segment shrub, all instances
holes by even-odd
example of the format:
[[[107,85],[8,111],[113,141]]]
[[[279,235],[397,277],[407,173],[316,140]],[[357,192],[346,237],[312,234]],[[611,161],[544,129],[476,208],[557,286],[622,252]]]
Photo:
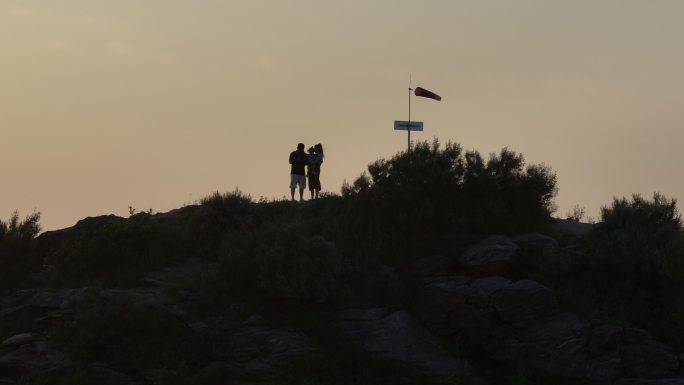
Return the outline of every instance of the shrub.
[[[573,208],[566,213],[566,218],[567,220],[571,220],[576,222],[580,222],[584,217],[586,212],[585,208],[580,206],[576,204]]]
[[[39,258],[36,254],[36,245],[35,238],[40,231],[39,219],[41,213],[35,212],[27,216],[24,220],[20,220],[18,211],[15,211],[7,222],[0,220],[0,290],[12,290],[16,289],[18,284],[24,279],[30,270],[38,267],[39,263]]]
[[[195,250],[199,255],[216,256],[219,251],[221,244],[228,241],[237,242],[255,233],[264,224],[270,222],[284,211],[290,208],[288,202],[272,202],[254,203],[249,195],[243,194],[237,187],[233,192],[223,193],[216,192],[201,200],[201,204],[195,212],[189,218],[189,230],[195,241]]]
[[[181,258],[188,258],[187,251],[189,246],[183,243],[185,229],[161,223],[148,213],[142,212],[132,216],[128,219],[118,218],[92,226],[76,226],[73,232],[65,242],[48,256],[48,261],[57,267],[70,285],[94,284],[117,285],[128,283],[138,278],[145,272],[172,262]]]
[[[635,193],[630,201],[625,198],[615,199],[610,207],[603,207],[601,211],[601,222],[596,225],[591,235],[592,244],[596,253],[597,262],[606,267],[607,273],[634,283],[640,288],[653,289],[675,282],[684,282],[684,235],[681,218],[676,207],[676,199],[669,200],[655,192],[652,200],[648,200]]]
[[[594,314],[598,310],[620,320],[626,321],[648,330],[655,336],[680,349],[684,346],[684,313],[678,304],[682,301],[681,293],[684,286],[684,233],[680,216],[674,199],[670,200],[656,193],[651,200],[643,198],[639,195],[632,195],[631,199],[615,198],[611,205],[601,208],[601,221],[595,225],[585,240],[586,244],[574,249],[561,249],[545,259],[534,278],[553,288],[563,306],[584,314]]]
[[[352,184],[344,184],[342,192],[343,196],[363,202],[371,217],[382,225],[404,233],[426,232],[441,233],[455,230],[471,232],[511,232],[528,230],[545,224],[555,209],[553,199],[557,191],[555,174],[549,167],[542,165],[530,165],[526,169],[523,156],[505,148],[498,154],[492,154],[486,163],[478,151],[463,152],[459,144],[448,143],[442,148],[436,138],[432,143],[418,142],[410,153],[402,152],[388,160],[381,159],[368,166],[368,174],[363,174]]]
[[[199,347],[187,343],[187,327],[177,318],[161,309],[140,301],[115,296],[107,299],[98,299],[76,314],[74,318],[57,327],[53,332],[52,336],[63,345],[68,353],[76,359],[86,362],[103,362],[112,364],[116,367],[128,371],[150,367],[174,367],[183,360],[192,359]]]
[[[249,196],[243,195],[237,188],[234,192],[222,194],[218,192],[213,193],[212,195],[202,199],[198,212],[193,217],[193,223],[199,232],[216,239],[221,233],[227,230],[238,229],[242,227],[251,225],[253,220],[252,215],[255,208]]]
[[[226,206],[233,206],[238,205],[249,204],[253,203],[250,195],[246,195],[237,187],[231,192],[222,193],[218,191],[214,192],[210,195],[201,199],[200,202],[202,206],[208,206],[216,208],[220,208]]]
[[[350,269],[348,262],[344,259],[335,245],[322,237],[309,234],[297,223],[268,227],[256,234],[242,246],[233,244],[227,245],[230,249],[221,260],[221,272],[229,291],[247,293],[259,292],[271,298],[320,303],[344,297],[347,290],[346,283]]]

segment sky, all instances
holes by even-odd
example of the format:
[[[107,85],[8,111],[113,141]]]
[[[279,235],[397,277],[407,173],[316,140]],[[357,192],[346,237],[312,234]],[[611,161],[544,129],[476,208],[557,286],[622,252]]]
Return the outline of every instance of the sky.
[[[684,202],[683,160],[684,119],[684,1],[674,0],[471,0],[345,0],[222,0],[0,0],[0,219],[7,220],[15,209],[23,216],[39,210],[44,231],[68,227],[85,217],[107,214],[128,216],[129,208],[162,212],[194,203],[213,192],[239,189],[255,198],[279,199],[289,194],[289,155],[299,141],[309,145],[321,142],[327,152],[321,175],[324,191],[339,192],[344,180],[353,181],[373,160],[390,157],[406,148],[406,132],[393,131],[393,120],[407,120],[409,80],[444,97],[441,102],[413,97],[411,119],[424,121],[424,131],[412,134],[412,139],[451,141],[486,155],[506,147],[523,154],[528,164],[545,163],[558,174],[557,216],[563,217],[577,204],[596,220],[600,209],[617,197],[657,192]]]

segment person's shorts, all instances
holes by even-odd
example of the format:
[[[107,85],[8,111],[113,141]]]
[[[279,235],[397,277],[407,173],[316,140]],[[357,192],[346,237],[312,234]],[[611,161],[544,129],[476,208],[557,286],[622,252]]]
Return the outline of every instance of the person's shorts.
[[[306,177],[305,175],[291,174],[291,177],[290,188],[296,188],[298,184],[300,189],[305,189],[306,187]]]

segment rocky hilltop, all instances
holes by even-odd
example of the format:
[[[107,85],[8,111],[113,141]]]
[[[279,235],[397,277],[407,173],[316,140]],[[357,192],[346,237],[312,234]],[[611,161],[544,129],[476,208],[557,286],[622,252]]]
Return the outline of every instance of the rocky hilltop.
[[[307,204],[255,201],[239,192],[212,195],[198,204],[160,214],[134,213],[128,218],[109,216],[86,218],[70,228],[38,234],[37,215],[0,225],[0,384],[491,384],[684,385],[684,295],[684,233],[675,203],[662,197],[618,199],[604,209],[596,225],[550,217],[556,177],[544,166],[523,167],[522,157],[507,150],[485,162],[474,152],[463,154],[457,145],[423,144],[416,147],[414,153],[376,162],[355,183],[344,186],[342,196],[331,195]]]
[[[517,278],[516,267],[528,260],[548,260],[574,254],[592,225],[557,219],[546,234],[535,232],[514,236],[490,235],[473,242],[458,255],[428,255],[415,259],[400,269],[381,265],[385,279],[403,287],[406,303],[369,303],[352,307],[282,303],[260,303],[242,297],[217,301],[214,308],[199,285],[216,278],[218,267],[215,262],[196,259],[150,272],[125,287],[23,288],[3,298],[0,313],[0,383],[60,382],[60,378],[106,384],[218,383],[298,383],[313,373],[334,376],[340,371],[358,371],[348,378],[405,383],[532,383],[536,380],[573,384],[684,384],[679,352],[644,329],[616,322],[600,312],[587,317],[564,309],[552,289],[534,280]],[[65,244],[87,225],[90,231],[129,220],[111,216],[86,219],[73,228],[42,234],[37,240],[46,247]],[[179,367],[154,366],[156,356],[179,355],[183,364]],[[149,216],[153,221],[168,221],[174,213]],[[47,266],[40,279],[48,279],[53,273]]]

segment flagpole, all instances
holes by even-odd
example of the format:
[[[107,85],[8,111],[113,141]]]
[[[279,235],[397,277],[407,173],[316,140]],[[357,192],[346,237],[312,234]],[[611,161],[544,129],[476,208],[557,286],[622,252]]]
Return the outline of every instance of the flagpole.
[[[412,86],[412,74],[410,74],[409,79],[409,85],[408,92],[409,90],[408,99],[408,115],[407,136],[407,153],[410,154],[411,150],[411,141],[410,137],[411,127],[411,91],[413,91]]]
[[[407,144],[408,152],[410,155],[411,147],[411,141],[410,137],[411,127],[411,94],[412,88],[409,87],[408,90],[409,90],[408,99],[408,130],[407,128],[408,139]]]

